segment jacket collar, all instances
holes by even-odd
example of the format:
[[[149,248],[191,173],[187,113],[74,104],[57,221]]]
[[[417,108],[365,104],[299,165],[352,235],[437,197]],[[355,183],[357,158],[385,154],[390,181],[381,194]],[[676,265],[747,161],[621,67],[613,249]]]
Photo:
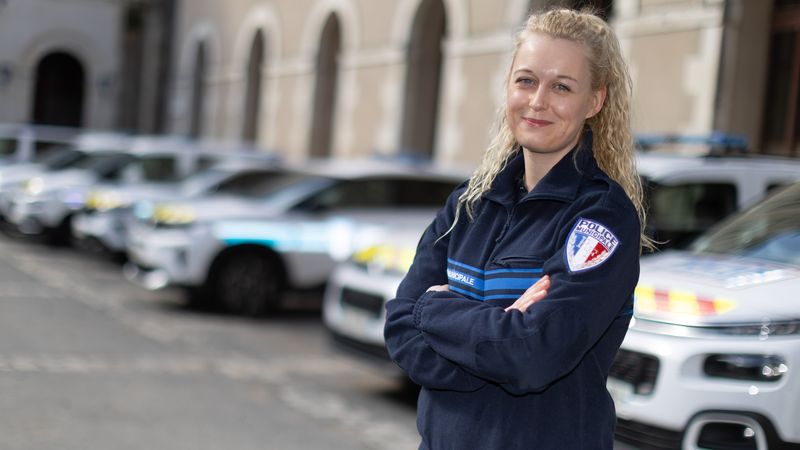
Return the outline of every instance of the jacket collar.
[[[559,200],[567,202],[573,201],[577,196],[579,187],[584,176],[590,175],[598,169],[592,150],[592,131],[587,129],[582,136],[581,141],[554,166],[537,184],[534,189],[526,194],[521,201],[525,201],[533,199],[546,199]],[[516,200],[515,190],[518,186],[519,178],[524,171],[524,161],[523,150],[520,148],[511,155],[505,167],[496,177],[490,190],[485,194],[485,198],[507,205],[513,205]]]

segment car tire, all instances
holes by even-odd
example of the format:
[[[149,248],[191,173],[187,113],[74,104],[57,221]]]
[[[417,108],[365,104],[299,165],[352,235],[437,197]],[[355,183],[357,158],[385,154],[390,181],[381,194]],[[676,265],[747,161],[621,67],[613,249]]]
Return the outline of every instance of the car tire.
[[[216,303],[224,310],[231,313],[250,316],[262,315],[278,306],[284,286],[284,272],[280,261],[277,256],[262,250],[253,248],[246,248],[233,251],[222,256],[209,275],[211,292]]]

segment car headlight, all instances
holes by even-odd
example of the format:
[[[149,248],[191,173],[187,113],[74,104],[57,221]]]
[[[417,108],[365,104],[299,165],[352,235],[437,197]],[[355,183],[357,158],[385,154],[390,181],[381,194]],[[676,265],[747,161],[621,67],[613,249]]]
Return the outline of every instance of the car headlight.
[[[364,268],[370,272],[383,272],[402,275],[406,273],[410,267],[413,261],[415,253],[415,249],[409,248],[401,248],[390,245],[373,245],[356,252],[351,256],[350,261],[356,265]]]
[[[778,356],[770,355],[744,354],[714,354],[708,356],[704,363],[703,369],[707,376],[734,379],[738,380],[772,382],[778,381],[784,374],[788,372],[788,368],[784,360]]]
[[[86,208],[101,211],[111,210],[125,206],[126,202],[122,195],[116,192],[100,191],[91,191],[86,198]]]
[[[192,223],[196,220],[196,215],[193,209],[187,206],[173,205],[158,205],[154,207],[151,219],[155,224],[160,225],[172,226],[187,225]]]
[[[26,182],[24,188],[27,193],[33,195],[38,195],[42,193],[44,189],[44,180],[40,177],[33,177]]]

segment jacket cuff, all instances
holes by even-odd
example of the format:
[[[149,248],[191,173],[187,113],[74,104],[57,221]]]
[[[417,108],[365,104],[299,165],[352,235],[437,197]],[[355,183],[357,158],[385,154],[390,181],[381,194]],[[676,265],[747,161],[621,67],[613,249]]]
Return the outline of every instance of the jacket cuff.
[[[413,309],[412,313],[413,317],[413,324],[417,330],[422,331],[422,310],[427,302],[436,291],[427,291],[421,295],[415,303]]]

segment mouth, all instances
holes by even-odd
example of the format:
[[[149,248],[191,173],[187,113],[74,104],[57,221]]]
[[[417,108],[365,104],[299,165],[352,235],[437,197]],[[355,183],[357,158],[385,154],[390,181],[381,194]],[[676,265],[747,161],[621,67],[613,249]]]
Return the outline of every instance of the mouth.
[[[545,120],[536,119],[530,118],[523,118],[524,122],[529,125],[535,127],[541,127],[546,126],[551,124],[552,122]]]

